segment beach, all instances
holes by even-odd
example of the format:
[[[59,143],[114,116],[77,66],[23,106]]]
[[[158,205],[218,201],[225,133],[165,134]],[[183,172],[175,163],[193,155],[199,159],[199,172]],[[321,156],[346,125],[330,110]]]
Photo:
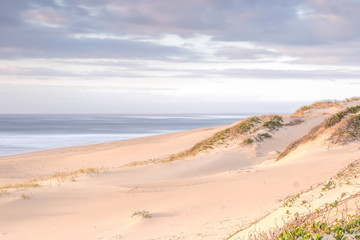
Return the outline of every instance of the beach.
[[[345,144],[334,143],[329,140],[335,125],[317,132],[315,137],[301,141],[283,157],[284,150],[295,141],[305,137],[334,114],[347,108],[359,105],[359,100],[320,107],[314,107],[298,114],[260,116],[239,121],[227,126],[209,127],[180,132],[99,144],[64,148],[17,155],[0,157],[0,184],[2,188],[0,198],[0,239],[158,239],[245,239],[256,229],[266,230],[275,225],[280,226],[291,220],[283,204],[289,196],[311,192],[326,182],[360,157],[358,141],[350,141]],[[316,202],[319,206],[341,194],[343,190],[338,184],[328,198]],[[350,189],[354,195],[358,191],[354,186]],[[300,204],[297,212],[302,212]]]

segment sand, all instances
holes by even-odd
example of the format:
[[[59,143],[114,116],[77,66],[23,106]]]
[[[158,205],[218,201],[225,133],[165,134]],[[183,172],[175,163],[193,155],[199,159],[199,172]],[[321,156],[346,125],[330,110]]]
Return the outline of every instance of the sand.
[[[198,155],[172,162],[153,162],[139,166],[124,166],[125,164],[152,159],[165,159],[170,155],[190,148],[197,143],[226,128],[226,126],[215,127],[109,143],[51,150],[34,153],[4,157],[0,157],[0,185],[20,183],[37,176],[40,187],[28,187],[11,189],[0,195],[0,239],[130,239],[160,239],[239,239],[248,235],[253,223],[263,221],[263,225],[256,225],[265,229],[281,219],[284,200],[288,196],[307,191],[311,188],[327,181],[350,163],[360,158],[359,143],[332,146],[318,142],[305,145],[279,161],[275,161],[280,152],[290,143],[304,135],[338,109],[329,108],[316,111],[300,118],[305,121],[299,124],[285,126],[272,133],[272,138],[249,146],[245,146],[235,141],[225,147],[220,147],[208,150]],[[69,172],[88,167],[98,168],[98,173],[72,175],[68,178],[48,178],[57,172]],[[150,211],[151,218],[131,215],[138,210]],[[286,122],[290,122],[294,116],[283,116]],[[272,218],[263,220],[269,213]]]

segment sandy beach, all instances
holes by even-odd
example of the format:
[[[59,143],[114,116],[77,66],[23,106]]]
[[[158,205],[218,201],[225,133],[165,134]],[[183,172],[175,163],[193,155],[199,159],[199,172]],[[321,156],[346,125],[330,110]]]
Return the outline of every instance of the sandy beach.
[[[359,191],[355,186],[356,178],[352,178],[353,185],[337,185],[330,194],[322,198],[311,197],[322,191],[317,189],[352,163],[360,159],[360,149],[357,141],[342,143],[331,141],[336,125],[317,132],[316,136],[300,142],[283,157],[279,157],[289,145],[309,134],[313,128],[322,124],[332,115],[349,107],[359,105],[359,100],[323,107],[314,107],[300,114],[281,115],[281,125],[267,128],[267,121],[277,122],[274,116],[262,116],[241,121],[228,126],[221,126],[115,142],[84,146],[64,148],[0,158],[0,185],[2,190],[0,197],[0,239],[137,239],[245,239],[255,230],[264,230],[284,224],[293,217],[284,204],[288,197],[300,194],[299,199],[307,196],[307,203],[318,206],[337,199],[347,186],[352,196]],[[296,212],[306,212],[300,203]],[[189,151],[197,142],[201,145]],[[135,211],[144,211],[143,216]],[[246,122],[251,129],[244,128]]]

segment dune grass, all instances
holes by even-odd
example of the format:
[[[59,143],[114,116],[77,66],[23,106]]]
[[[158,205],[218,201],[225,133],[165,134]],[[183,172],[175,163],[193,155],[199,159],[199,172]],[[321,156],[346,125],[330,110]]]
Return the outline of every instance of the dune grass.
[[[195,156],[199,153],[206,150],[213,149],[215,146],[224,144],[228,140],[235,137],[249,133],[257,126],[262,122],[262,118],[254,116],[241,121],[240,123],[232,127],[226,129],[215,134],[211,137],[194,145],[193,147],[180,153],[171,155],[165,162],[170,162],[182,159],[189,157]],[[248,140],[249,144],[253,140]]]
[[[360,105],[352,107],[350,107],[333,115],[326,120],[325,125],[326,127],[330,127],[333,126],[338,123],[346,116],[349,114],[354,114],[360,111]]]
[[[318,136],[327,129],[333,127],[342,121],[346,116],[351,115],[349,122],[343,127],[340,126],[332,135],[331,138],[334,139],[339,135],[343,133],[347,133],[351,136],[355,137],[354,140],[358,135],[360,138],[360,117],[356,117],[359,115],[352,115],[360,112],[360,105],[358,105],[353,107],[349,107],[344,110],[334,114],[329,117],[322,123],[316,126],[310,130],[311,131],[301,138],[296,140],[287,146],[283,152],[277,157],[277,161],[281,159],[297,148],[299,146],[307,142],[315,140]],[[334,143],[337,143],[341,141],[339,140],[333,140]],[[342,139],[343,142],[348,141],[346,139]]]
[[[222,145],[226,145],[228,141],[240,138],[244,136],[250,136],[244,140],[242,138],[242,143],[245,145],[249,145],[255,142],[255,141],[259,142],[272,137],[269,133],[261,133],[254,136],[251,135],[261,128],[265,128],[269,131],[273,131],[283,126],[283,118],[278,115],[271,115],[269,116],[256,116],[245,119],[241,121],[237,124],[231,127],[214,134],[214,135],[196,144],[191,148],[176,154],[173,154],[166,158],[162,159],[152,159],[141,161],[136,161],[128,163],[119,167],[128,167],[139,166],[157,162],[167,163],[195,156],[204,151],[210,150]],[[263,124],[265,119],[270,119]]]
[[[8,193],[10,189],[18,189],[35,188],[40,187],[40,184],[39,184],[35,181],[32,179],[30,180],[22,183],[16,184],[6,184],[2,186],[0,186],[0,195],[3,194]]]
[[[305,113],[314,109],[320,109],[334,107],[340,107],[340,103],[343,101],[333,100],[326,100],[322,101],[319,101],[314,103],[310,105],[303,106],[296,110],[294,114],[294,115],[299,116],[303,116]],[[350,101],[355,101],[356,100],[352,100]],[[348,100],[349,102],[350,100],[350,99]]]
[[[301,107],[295,111],[294,115],[298,116],[302,116],[308,112],[314,109],[320,109],[334,107],[341,107],[339,106],[343,103],[349,103],[360,100],[360,97],[353,97],[351,98],[346,98],[346,99],[341,101],[337,100],[329,100],[319,101],[314,103],[310,105],[306,105]]]
[[[22,183],[14,184],[6,184],[2,186],[0,186],[0,195],[9,192],[9,190],[14,189],[21,189],[34,188],[41,187],[42,182],[54,180],[58,182],[63,182],[67,180],[70,180],[75,181],[79,176],[88,174],[86,175],[94,174],[94,173],[98,174],[107,170],[106,168],[94,168],[90,167],[92,168],[82,168],[74,171],[68,172],[59,172],[54,174],[50,176],[39,177],[30,179],[29,180]]]
[[[360,140],[360,114],[356,115],[353,115],[347,118],[341,123],[340,122],[339,126],[335,132],[333,132],[330,138],[333,144],[334,143],[341,143],[343,144],[357,140]]]
[[[273,115],[275,116],[272,116],[270,120],[264,123],[263,126],[271,131],[277,130],[279,128],[283,126],[283,119],[282,117],[278,115]]]

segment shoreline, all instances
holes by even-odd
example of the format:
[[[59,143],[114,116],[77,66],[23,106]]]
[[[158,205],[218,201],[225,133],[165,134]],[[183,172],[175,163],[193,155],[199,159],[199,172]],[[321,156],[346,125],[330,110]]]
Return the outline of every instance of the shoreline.
[[[139,116],[117,115],[40,115],[0,116],[0,137],[1,147],[0,152],[1,156],[6,156],[52,149],[68,147],[94,144],[132,139],[140,137],[150,136],[185,131],[199,128],[226,125],[238,120],[247,117],[243,114],[233,115],[214,115],[210,116],[200,115],[198,117],[191,115],[149,115]]]
[[[309,114],[299,116],[291,115],[276,115],[253,117],[227,126],[209,127],[186,131],[113,142],[57,149],[0,158],[0,182],[2,187],[0,192],[0,210],[3,214],[0,218],[0,236],[4,239],[25,239],[29,237],[42,240],[51,237],[51,239],[127,239],[131,240],[156,239],[162,240],[175,239],[228,239],[237,239],[247,232],[238,231],[244,227],[251,227],[252,222],[259,220],[264,228],[267,226],[265,220],[275,222],[274,218],[282,219],[277,214],[287,210],[283,207],[283,202],[290,196],[309,191],[316,184],[323,184],[345,167],[359,158],[359,148],[357,143],[342,145],[331,144],[325,141],[330,133],[325,131],[317,138],[302,144],[279,161],[275,160],[286,147],[304,136],[334,113],[339,112],[338,108],[315,109]],[[151,218],[132,215],[139,212],[147,213]],[[19,222],[21,222],[22,231],[17,231]],[[180,158],[171,158],[176,153]],[[281,121],[281,125],[277,125],[276,121]]]

